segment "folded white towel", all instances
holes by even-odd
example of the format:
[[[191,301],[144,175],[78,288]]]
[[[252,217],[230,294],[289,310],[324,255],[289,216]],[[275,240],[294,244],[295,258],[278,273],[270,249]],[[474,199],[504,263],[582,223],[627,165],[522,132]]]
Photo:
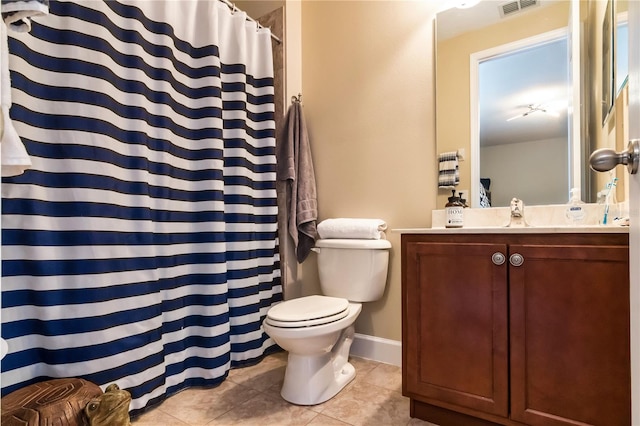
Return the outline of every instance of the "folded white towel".
[[[386,239],[384,231],[388,228],[386,222],[380,219],[346,218],[325,219],[317,225],[317,230],[320,238],[325,239]]]

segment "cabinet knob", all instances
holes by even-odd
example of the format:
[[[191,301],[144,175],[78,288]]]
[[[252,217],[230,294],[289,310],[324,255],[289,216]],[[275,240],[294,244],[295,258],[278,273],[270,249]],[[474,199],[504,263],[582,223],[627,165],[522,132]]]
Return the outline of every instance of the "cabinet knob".
[[[492,260],[495,265],[501,265],[505,263],[506,259],[505,255],[499,252],[497,252],[492,255]]]
[[[511,255],[509,260],[511,264],[512,265],[517,267],[522,265],[524,262],[524,257],[520,254],[516,253],[512,255]]]

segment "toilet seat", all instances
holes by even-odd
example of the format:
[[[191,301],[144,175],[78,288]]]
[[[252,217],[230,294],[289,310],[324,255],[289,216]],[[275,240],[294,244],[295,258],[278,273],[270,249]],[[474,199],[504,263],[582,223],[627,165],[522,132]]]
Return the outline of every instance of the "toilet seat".
[[[347,299],[316,295],[289,300],[281,303],[271,308],[267,313],[266,322],[270,325],[277,327],[290,328],[297,328],[321,325],[333,322],[346,317],[349,312],[349,302]]]

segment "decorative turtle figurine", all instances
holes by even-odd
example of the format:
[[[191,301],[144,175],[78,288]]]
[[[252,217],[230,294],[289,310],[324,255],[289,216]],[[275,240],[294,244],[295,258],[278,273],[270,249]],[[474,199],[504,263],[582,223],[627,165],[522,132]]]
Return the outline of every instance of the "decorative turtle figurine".
[[[1,398],[1,416],[0,423],[4,426],[32,426],[49,425],[72,426],[83,426],[87,425],[87,420],[83,414],[83,410],[88,403],[102,394],[101,388],[95,384],[80,378],[63,378],[49,380],[32,384],[17,390]]]
[[[110,384],[106,389],[105,393],[90,400],[84,408],[84,412],[89,422],[89,426],[130,426],[129,407],[131,400],[131,396],[129,392],[125,390],[121,390],[116,384]]]
[[[71,426],[130,426],[130,420],[128,412],[131,399],[130,393],[124,390],[120,390],[116,384],[109,385],[104,394],[99,386],[83,379],[77,378],[63,378],[44,381],[21,388],[1,398],[1,413],[0,423],[4,426],[41,426],[48,425]]]

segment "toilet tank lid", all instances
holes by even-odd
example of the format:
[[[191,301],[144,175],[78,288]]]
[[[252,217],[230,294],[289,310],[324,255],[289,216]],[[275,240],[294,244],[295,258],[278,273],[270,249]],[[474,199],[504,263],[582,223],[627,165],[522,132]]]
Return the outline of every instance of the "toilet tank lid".
[[[388,240],[380,239],[320,239],[315,242],[315,248],[326,248],[349,249],[387,249],[391,248],[391,244]]]

